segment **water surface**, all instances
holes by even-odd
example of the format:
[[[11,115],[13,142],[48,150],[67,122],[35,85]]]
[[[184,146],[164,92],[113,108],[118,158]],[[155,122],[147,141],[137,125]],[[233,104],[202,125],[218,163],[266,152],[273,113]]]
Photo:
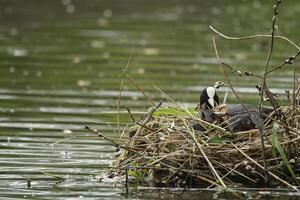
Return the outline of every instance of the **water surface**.
[[[164,98],[154,86],[158,87],[174,99],[190,106],[197,105],[199,91],[217,81],[224,81],[212,44],[212,34],[207,25],[212,25],[227,34],[240,36],[261,33],[269,33],[272,5],[272,1],[245,1],[213,0],[209,1],[181,0],[148,1],[144,0],[92,0],[88,1],[70,0],[0,0],[0,6],[0,167],[0,196],[8,198],[25,198],[64,199],[80,198],[91,199],[117,199],[121,198],[138,199],[146,198],[150,199],[171,198],[191,199],[201,195],[205,198],[225,198],[232,194],[194,190],[187,191],[151,188],[131,188],[127,195],[123,184],[100,183],[97,178],[112,161],[115,151],[114,146],[83,129],[85,125],[100,129],[107,137],[118,138],[115,113],[122,72],[132,51],[128,71],[156,102]],[[223,40],[217,37],[217,43],[220,55],[228,63],[238,66],[241,71],[246,70],[262,74],[269,42],[264,39],[236,42]],[[300,4],[294,0],[284,1],[280,10],[279,33],[288,36],[296,42],[300,42],[298,27],[300,22],[297,20]],[[129,107],[138,115],[146,111],[149,106],[143,95],[126,79],[122,99],[121,114],[122,129],[130,119],[126,113],[125,107]],[[258,96],[255,87],[259,80],[230,75],[243,100],[249,103],[258,103]],[[273,74],[269,79],[270,86],[277,92],[284,104],[284,90],[292,88],[292,70],[288,68]],[[287,57],[295,54],[296,50],[281,41],[276,42],[271,66],[275,66]],[[265,195],[255,192],[242,194],[246,197]],[[235,102],[233,95],[229,93],[228,102]],[[277,196],[284,194],[289,196],[288,191],[278,192]],[[227,89],[222,89],[219,96],[223,96]]]

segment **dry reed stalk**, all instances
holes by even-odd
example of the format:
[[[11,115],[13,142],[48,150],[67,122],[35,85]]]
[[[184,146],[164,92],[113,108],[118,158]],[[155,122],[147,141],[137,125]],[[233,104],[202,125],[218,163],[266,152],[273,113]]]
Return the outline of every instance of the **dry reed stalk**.
[[[155,107],[155,103],[153,101],[146,93],[139,83],[134,79],[133,79],[127,72],[125,76],[132,82],[132,83],[138,90],[139,91],[142,93],[148,102],[152,107]]]
[[[131,50],[125,67],[123,70],[123,72],[121,76],[122,77],[120,85],[118,97],[117,112],[117,127],[119,134],[120,132],[120,112],[121,102],[121,98],[124,84],[125,76],[126,72],[127,74],[127,69],[128,69],[131,58],[133,52],[133,48],[131,48]]]
[[[218,182],[222,184],[221,185],[225,188],[227,187],[212,164],[209,159],[206,155],[202,148],[202,147],[198,141],[195,136],[195,133],[189,130],[188,131],[189,135],[191,136],[196,145],[196,146],[201,153],[204,157],[207,162],[208,165],[211,170],[218,181]],[[189,129],[189,128],[187,125],[186,127]]]

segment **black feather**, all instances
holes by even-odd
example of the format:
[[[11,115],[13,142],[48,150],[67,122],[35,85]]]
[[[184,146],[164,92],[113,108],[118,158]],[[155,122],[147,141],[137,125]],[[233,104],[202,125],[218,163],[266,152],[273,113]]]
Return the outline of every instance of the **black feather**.
[[[210,104],[208,101],[209,97],[207,93],[207,89],[205,88],[202,92],[200,96],[200,105],[201,109],[203,105],[204,105],[207,107],[205,108],[211,109],[214,107],[211,105]],[[219,105],[219,98],[217,94],[215,92],[214,98],[213,96],[214,100],[214,104],[216,105]]]
[[[214,100],[216,105],[219,105],[219,98],[217,94],[215,92]]]
[[[208,103],[208,97],[209,99],[207,92],[207,91],[208,90],[204,89],[201,94],[200,97],[200,107],[202,108],[203,105],[205,105],[209,107],[211,110],[212,106]]]

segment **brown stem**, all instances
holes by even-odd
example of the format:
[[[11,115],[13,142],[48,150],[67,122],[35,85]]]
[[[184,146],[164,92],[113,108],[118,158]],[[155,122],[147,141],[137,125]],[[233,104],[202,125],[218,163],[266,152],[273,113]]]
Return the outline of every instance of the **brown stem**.
[[[260,124],[259,128],[260,136],[262,147],[262,153],[264,168],[265,182],[268,187],[269,179],[269,175],[268,168],[266,160],[265,152],[264,137],[265,137],[262,119],[263,115],[262,109],[263,107],[263,98],[265,89],[267,85],[266,82],[268,69],[269,65],[272,55],[274,46],[275,34],[275,29],[277,19],[279,3],[280,5],[281,1],[282,0],[276,0],[276,2],[274,6],[273,7],[272,26],[271,40],[269,52],[268,54],[266,63],[263,76],[262,87],[260,95],[259,111],[260,117]]]

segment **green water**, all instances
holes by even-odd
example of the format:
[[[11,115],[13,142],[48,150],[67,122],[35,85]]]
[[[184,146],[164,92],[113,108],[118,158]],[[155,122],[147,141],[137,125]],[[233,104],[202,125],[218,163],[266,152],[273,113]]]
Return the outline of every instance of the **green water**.
[[[180,198],[189,199],[202,195],[203,198],[230,198],[225,194],[209,191],[190,191],[186,192],[151,188],[133,188],[126,194],[123,184],[99,183],[96,178],[111,163],[115,148],[109,143],[84,130],[85,125],[98,128],[109,137],[117,137],[116,128],[116,107],[122,72],[132,51],[128,71],[156,102],[164,98],[154,86],[158,87],[172,98],[190,106],[197,105],[199,92],[205,87],[217,81],[224,81],[212,44],[212,34],[207,25],[211,25],[228,35],[241,36],[262,33],[270,33],[272,6],[273,1],[185,0],[151,0],[91,0],[87,1],[71,0],[0,0],[0,167],[0,197],[12,198],[72,199],[76,198],[93,199],[117,199],[121,198],[138,199]],[[266,60],[269,40],[263,39],[240,41],[228,41],[216,37],[219,54],[227,62],[238,67],[242,71],[246,70],[258,74],[262,73]],[[300,3],[294,0],[286,1],[281,5],[277,32],[286,36],[300,44],[299,30],[300,22],[297,17],[300,12]],[[130,107],[133,112],[144,112],[149,107],[142,94],[126,79],[123,93],[121,110],[125,112],[125,107]],[[260,82],[255,79],[229,75],[245,103],[257,103],[259,98],[254,86]],[[279,99],[284,104],[284,90],[292,88],[292,67],[275,72],[268,80],[270,87],[280,94]],[[271,66],[274,67],[298,51],[283,41],[276,41]],[[121,114],[122,128],[130,120],[127,114]],[[274,195],[299,196],[299,194],[289,194],[286,190]],[[227,102],[237,102],[231,93],[229,94]],[[249,198],[253,195],[265,195],[256,192],[244,194]],[[65,181],[59,182],[55,176],[63,177]],[[222,97],[226,88],[219,92]],[[29,181],[31,186],[27,189]]]

